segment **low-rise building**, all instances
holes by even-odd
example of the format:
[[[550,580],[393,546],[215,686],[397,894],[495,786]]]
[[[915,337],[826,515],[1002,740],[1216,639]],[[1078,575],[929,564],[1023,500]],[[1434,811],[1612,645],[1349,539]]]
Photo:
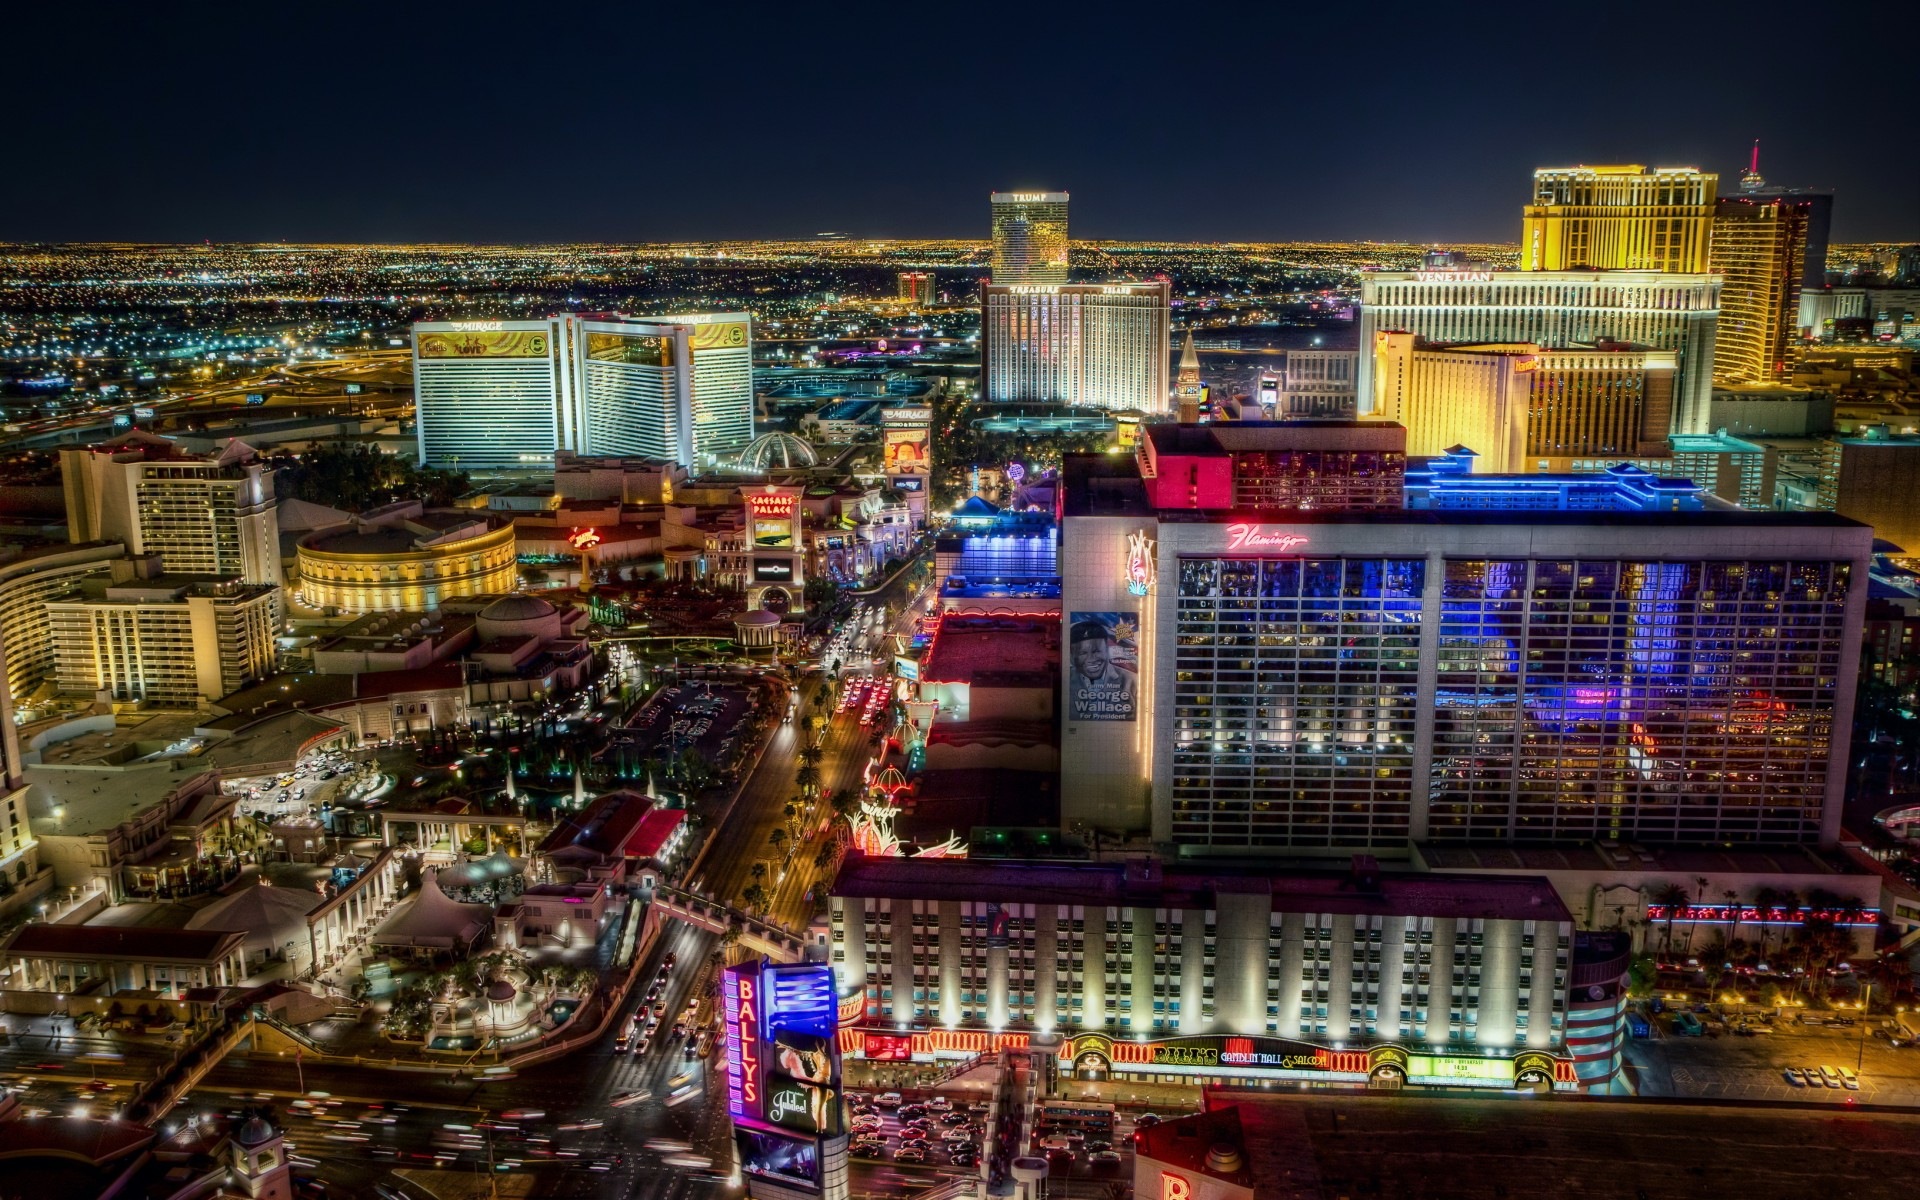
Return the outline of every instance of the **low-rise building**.
[[[467,510],[428,513],[417,501],[391,505],[357,517],[351,525],[318,531],[300,539],[297,552],[299,598],[311,607],[348,613],[435,610],[448,598],[511,591],[519,584],[514,526],[510,521]]]

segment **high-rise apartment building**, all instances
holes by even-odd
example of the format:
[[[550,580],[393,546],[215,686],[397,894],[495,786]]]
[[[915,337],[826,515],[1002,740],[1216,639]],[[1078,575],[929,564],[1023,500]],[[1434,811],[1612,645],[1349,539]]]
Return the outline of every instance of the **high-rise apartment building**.
[[[135,555],[162,555],[169,572],[239,578],[243,582],[278,586],[282,581],[277,505],[272,474],[253,449],[235,438],[212,455],[191,455],[166,438],[137,431],[100,445],[61,450],[61,464],[70,542],[115,541]]]
[[[996,280],[985,287],[982,372],[984,397],[989,401],[1063,403],[1161,414],[1168,410],[1170,361],[1170,285],[1163,281],[1115,284],[1002,284]]]
[[[1058,285],[1067,283],[1069,265],[1068,192],[995,192],[991,194],[992,240],[991,282],[1003,285]]]
[[[935,275],[931,272],[899,272],[897,276],[897,289],[896,298],[900,301],[922,307],[932,306],[935,302]]]
[[[637,455],[671,459],[697,472],[707,471],[751,441],[754,428],[751,319],[748,313],[690,314],[640,318],[613,313],[565,314],[539,321],[429,322],[414,326],[416,421],[421,463],[484,470],[550,469],[557,451],[594,455]]]
[[[1713,275],[1620,271],[1445,271],[1375,272],[1362,277],[1361,346],[1369,351],[1359,356],[1358,395],[1362,413],[1370,413],[1374,395],[1375,348],[1380,333],[1404,331],[1434,344],[1530,343],[1547,350],[1571,350],[1615,344],[1672,352],[1675,364],[1670,434],[1708,433],[1719,287]]]
[[[1691,484],[1624,467],[1596,476],[1487,476],[1432,469],[1407,473],[1410,511],[1332,512],[1199,506],[1169,511],[1153,501],[1164,480],[1145,480],[1114,456],[1070,456],[1065,465],[1061,562],[1063,619],[1076,640],[1066,671],[1061,760],[1063,822],[1144,832],[1181,854],[1405,852],[1409,845],[1485,843],[1829,843],[1837,837],[1851,719],[1873,529],[1833,515],[1738,511]],[[1272,453],[1286,450],[1290,427],[1271,426]],[[1198,462],[1189,477],[1216,477]]]
[[[1720,310],[1715,346],[1714,378],[1717,383],[1728,385],[1789,381],[1799,329],[1800,297],[1805,274],[1812,203],[1788,198],[1746,194],[1721,198],[1715,205],[1710,259],[1713,272],[1721,277]]]
[[[1539,169],[1534,176],[1534,200],[1523,209],[1522,271],[1623,270],[1689,274],[1707,271],[1710,233],[1718,176],[1691,168],[1647,168],[1638,164]]]
[[[1672,352],[1609,344],[1592,348],[1549,351],[1530,343],[1427,345],[1405,332],[1376,334],[1369,419],[1397,422],[1407,428],[1407,454],[1428,458],[1462,445],[1478,455],[1477,469],[1497,474],[1549,469],[1540,460],[1580,456],[1659,456],[1667,453],[1677,356]]]
[[[174,707],[197,707],[272,674],[275,662],[274,641],[277,589],[241,581],[160,573],[153,558],[116,562],[112,581],[87,581],[80,596],[46,604],[60,691],[82,695],[103,694],[114,702],[142,702]]]

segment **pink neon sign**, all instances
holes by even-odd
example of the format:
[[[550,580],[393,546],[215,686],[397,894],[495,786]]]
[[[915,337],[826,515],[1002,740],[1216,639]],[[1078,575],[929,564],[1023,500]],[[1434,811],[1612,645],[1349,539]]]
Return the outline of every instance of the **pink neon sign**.
[[[1248,549],[1290,551],[1306,544],[1308,540],[1307,536],[1290,533],[1267,532],[1260,526],[1236,522],[1227,527],[1229,549],[1234,550]]]

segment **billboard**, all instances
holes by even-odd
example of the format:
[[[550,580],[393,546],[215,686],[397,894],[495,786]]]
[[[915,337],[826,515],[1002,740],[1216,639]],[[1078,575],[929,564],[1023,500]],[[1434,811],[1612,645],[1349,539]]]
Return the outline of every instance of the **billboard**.
[[[883,471],[889,475],[927,475],[930,469],[929,446],[930,430],[925,427],[889,425],[883,429]]]
[[[770,1122],[795,1131],[825,1136],[842,1133],[837,1044],[838,1004],[831,967],[817,963],[767,965],[761,970],[764,1055],[767,1066],[764,1116]]]
[[[542,358],[548,355],[549,336],[546,330],[501,330],[468,332],[416,332],[415,339],[417,357],[423,359],[480,358]]]
[[[868,1033],[864,1035],[863,1051],[864,1057],[873,1061],[911,1061],[913,1054],[913,1038],[910,1034],[902,1035]]]
[[[746,348],[749,344],[748,325],[744,322],[723,322],[693,325],[689,342],[694,353],[719,349]]]
[[[753,523],[753,544],[756,549],[791,549],[793,545],[792,525],[791,520],[764,520],[756,518]]]
[[[665,337],[589,331],[586,335],[586,355],[589,360],[655,366],[671,366],[671,340]]]
[[[1069,615],[1069,689],[1070,719],[1074,721],[1132,721],[1136,720],[1139,622],[1137,612],[1074,612]]]
[[[821,1185],[820,1158],[817,1143],[811,1138],[789,1136],[775,1132],[740,1127],[734,1132],[743,1174],[784,1185],[818,1191]]]
[[[791,559],[769,559],[755,558],[753,577],[756,582],[791,582],[795,576]]]

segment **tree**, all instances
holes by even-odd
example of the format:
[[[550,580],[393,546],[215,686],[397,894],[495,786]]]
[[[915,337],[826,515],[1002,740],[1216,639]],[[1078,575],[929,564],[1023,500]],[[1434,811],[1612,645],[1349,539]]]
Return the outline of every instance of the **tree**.
[[[795,784],[805,792],[810,795],[820,782],[820,772],[817,766],[810,763],[805,763],[796,771]]]
[[[1691,897],[1684,887],[1678,884],[1666,884],[1655,891],[1655,902],[1665,907],[1665,927],[1663,951],[1671,956],[1674,921],[1679,911],[1689,905]]]
[[[750,876],[757,882],[763,880],[766,876],[767,872],[767,868],[764,862],[757,861],[750,867]]]
[[[788,839],[788,833],[782,828],[776,827],[770,831],[767,839],[770,846],[777,852],[783,851]]]

